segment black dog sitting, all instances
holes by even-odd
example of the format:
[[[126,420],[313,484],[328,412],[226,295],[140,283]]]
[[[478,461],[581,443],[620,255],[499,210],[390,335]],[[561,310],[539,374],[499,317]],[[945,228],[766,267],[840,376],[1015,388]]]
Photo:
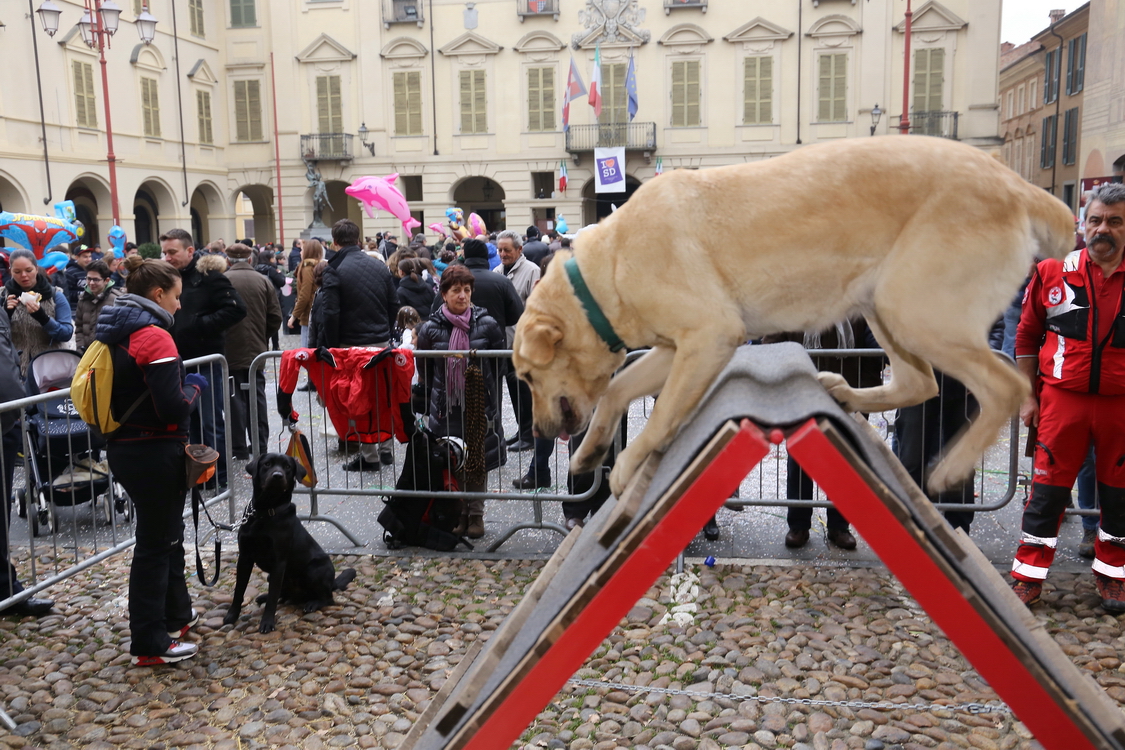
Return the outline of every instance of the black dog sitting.
[[[292,498],[296,482],[306,475],[305,469],[291,456],[269,452],[248,463],[245,470],[251,475],[253,492],[250,508],[238,531],[239,552],[235,590],[223,624],[233,624],[239,617],[246,588],[255,563],[268,575],[268,593],[256,600],[265,603],[259,633],[274,631],[276,606],[281,599],[303,606],[305,614],[333,604],[333,591],[343,591],[357,575],[354,569],[344,569],[337,577],[329,557],[298,520]]]

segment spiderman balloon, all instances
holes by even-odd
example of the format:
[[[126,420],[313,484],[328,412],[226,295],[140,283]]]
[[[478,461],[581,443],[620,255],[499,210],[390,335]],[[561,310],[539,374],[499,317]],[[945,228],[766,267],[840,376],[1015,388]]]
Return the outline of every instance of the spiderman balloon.
[[[73,201],[64,201],[54,204],[55,216],[51,217],[9,212],[0,212],[0,237],[6,238],[32,251],[38,259],[38,265],[51,271],[65,267],[68,261],[66,253],[51,249],[66,243],[76,242],[86,233],[82,224],[76,217]]]

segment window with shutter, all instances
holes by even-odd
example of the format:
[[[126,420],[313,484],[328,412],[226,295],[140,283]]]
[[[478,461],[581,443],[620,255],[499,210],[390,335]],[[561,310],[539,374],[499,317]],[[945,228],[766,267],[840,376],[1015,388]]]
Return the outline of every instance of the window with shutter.
[[[251,27],[256,26],[256,17],[255,0],[230,0],[231,22],[231,27]]]
[[[1044,103],[1047,104],[1053,103],[1058,98],[1059,92],[1061,65],[1062,47],[1047,53],[1045,57],[1045,72]]]
[[[335,133],[342,133],[343,129],[340,76],[318,76],[316,80],[317,92],[318,132],[322,134]]]
[[[1084,89],[1084,73],[1086,53],[1087,33],[1084,33],[1071,42],[1074,49],[1069,61],[1068,82],[1073,82],[1067,93],[1076,94],[1080,92]]]
[[[203,0],[189,0],[188,5],[190,28],[190,33],[195,36],[200,37],[205,37],[204,28]]]
[[[244,142],[263,141],[260,92],[260,82],[256,80],[241,80],[234,82],[235,102],[236,141]]]
[[[90,64],[74,61],[72,70],[74,79],[76,112],[76,124],[81,127],[97,127],[97,117],[93,78],[93,66]]]
[[[822,122],[841,122],[847,120],[846,99],[847,53],[842,53],[820,54],[819,63],[818,120]]]
[[[145,4],[144,0],[133,0],[133,8],[134,16],[138,16],[142,13],[145,8]]]
[[[700,60],[685,60],[672,62],[672,114],[671,123],[672,127],[698,127],[700,123]]]
[[[528,69],[528,127],[529,131],[555,131],[555,111],[554,68],[550,67]]]
[[[602,113],[598,124],[624,124],[628,122],[626,82],[627,70],[627,64],[623,63],[619,64],[602,64]]]
[[[157,79],[141,78],[143,132],[145,136],[154,137],[161,137],[159,110],[159,104]]]
[[[485,70],[466,70],[460,72],[461,122],[461,132],[465,134],[476,134],[487,133],[487,117],[486,112],[487,104],[485,82]]]
[[[395,125],[395,136],[407,136],[420,135],[422,131],[422,112],[421,73],[417,71],[398,71],[393,74],[393,86]]]
[[[213,144],[213,137],[211,107],[211,97],[210,92],[199,90],[197,93],[197,106],[198,134],[199,142],[205,144]]]
[[[918,112],[937,112],[943,110],[944,48],[916,49],[914,59],[915,68],[914,79],[914,90],[913,111]]]
[[[763,56],[744,58],[744,124],[772,124],[772,57]]]
[[[1053,115],[1042,119],[1042,123],[1040,164],[1041,168],[1046,169],[1054,166],[1057,147],[1057,118]]]
[[[1078,147],[1078,108],[1073,108],[1066,111],[1064,119],[1063,146],[1063,155],[1062,160],[1064,165],[1072,165],[1076,163]]]
[[[1037,80],[1034,80],[1028,83],[1028,110],[1032,110],[1036,109],[1038,104],[1037,93]],[[1021,114],[1024,112],[1021,106]]]

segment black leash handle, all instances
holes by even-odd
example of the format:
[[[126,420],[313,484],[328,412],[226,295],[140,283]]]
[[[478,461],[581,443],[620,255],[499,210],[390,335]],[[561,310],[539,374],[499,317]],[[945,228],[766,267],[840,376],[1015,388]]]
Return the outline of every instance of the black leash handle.
[[[215,570],[214,577],[209,581],[207,580],[202,559],[200,554],[198,537],[199,519],[199,509],[201,505],[207,518],[216,529],[229,531],[233,528],[229,525],[216,523],[211,517],[208,509],[202,498],[201,492],[198,485],[192,487],[192,508],[196,557],[196,565],[198,580],[206,587],[213,587],[217,582],[220,572],[221,538],[216,534],[215,547]]]

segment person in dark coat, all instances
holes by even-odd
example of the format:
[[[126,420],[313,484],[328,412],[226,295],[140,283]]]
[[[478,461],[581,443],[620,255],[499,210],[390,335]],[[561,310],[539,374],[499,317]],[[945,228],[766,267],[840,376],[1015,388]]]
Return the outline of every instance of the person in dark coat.
[[[112,280],[109,268],[104,261],[93,261],[87,266],[85,278],[86,286],[80,295],[74,314],[75,334],[78,353],[83,353],[93,341],[100,312],[105,307],[113,305],[118,297],[125,293],[124,286],[117,286]]]
[[[397,294],[400,306],[410,306],[416,309],[421,320],[429,316],[436,296],[432,286],[422,278],[422,265],[418,259],[412,258],[407,258],[399,261],[398,268],[400,279]]]
[[[534,264],[538,265],[550,252],[548,245],[540,240],[540,232],[536,226],[530,226],[527,228],[526,241],[523,247],[523,255]]]
[[[247,308],[247,316],[228,331],[227,359],[235,390],[232,405],[234,429],[232,444],[235,459],[248,459],[251,453],[259,454],[269,448],[269,415],[266,397],[265,369],[259,369],[252,384],[250,377],[250,366],[254,359],[268,348],[271,336],[276,336],[281,323],[282,314],[273,285],[250,265],[252,250],[248,246],[237,243],[226,249],[232,263],[226,274]],[[250,398],[255,398],[257,405],[256,424],[250,424]],[[257,429],[258,451],[252,451],[254,441],[248,441],[247,432]]]
[[[294,273],[301,262],[302,252],[302,245],[299,239],[294,239],[291,250],[288,257],[288,268],[290,273]]]
[[[361,229],[349,219],[340,219],[332,227],[333,251],[327,254],[328,265],[324,272],[319,295],[322,299],[323,335],[318,334],[317,346],[338,347],[387,347],[391,339],[399,306],[390,272],[384,264],[367,256],[359,245]],[[394,458],[388,441],[383,443],[357,443],[360,452],[344,467],[350,471],[372,471],[380,468],[380,462],[390,464]]]
[[[285,294],[286,277],[279,269],[273,251],[267,248],[257,254],[257,263],[254,268],[258,273],[266,277],[273,287],[280,307],[285,315],[292,310],[292,299],[288,299]],[[280,325],[270,334],[270,344],[273,350],[280,350],[279,335]],[[250,263],[254,264],[254,258],[251,256]]]
[[[505,348],[505,330],[482,307],[471,304],[478,278],[464,266],[450,266],[443,274],[440,289],[443,303],[417,330],[415,350],[495,350]],[[421,358],[415,361],[419,364],[419,383],[428,395],[428,428],[436,434],[465,438],[465,359],[441,359]],[[499,411],[498,377],[494,365],[499,361],[491,358],[476,359],[483,371],[485,387],[485,470],[492,470],[506,463],[506,451]],[[461,526],[453,532],[480,539],[484,534],[484,500],[467,500],[464,504]],[[467,492],[480,492],[486,490],[483,484],[467,481],[463,485]]]
[[[75,309],[81,293],[86,287],[86,269],[92,260],[92,249],[82,245],[75,245],[75,251],[64,270],[66,285],[64,290],[67,295],[67,299],[72,309]]]
[[[196,267],[198,259],[190,232],[177,228],[160,235],[160,243],[164,259],[180,272],[182,280],[181,307],[175,315],[172,333],[181,358],[185,360],[212,354],[225,354],[225,333],[246,316],[246,306],[221,270],[202,271]],[[192,413],[192,441],[204,443],[218,450],[220,454],[216,476],[219,487],[227,484],[225,453],[225,424],[223,412],[223,389],[226,384],[222,367],[216,362],[190,368],[206,378],[208,385],[202,391],[199,409]]]

